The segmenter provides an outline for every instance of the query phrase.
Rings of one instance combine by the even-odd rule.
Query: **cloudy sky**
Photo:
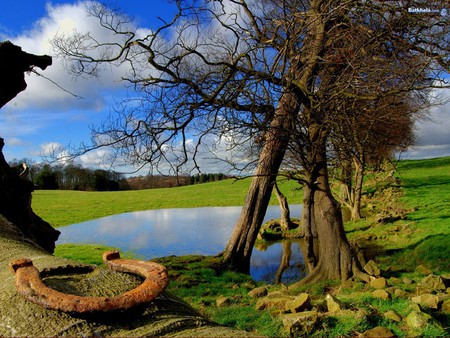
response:
[[[27,158],[38,162],[42,161],[40,155],[60,145],[76,145],[90,140],[89,126],[98,125],[109,114],[110,108],[116,98],[126,94],[118,72],[109,72],[96,79],[74,79],[63,66],[60,60],[53,58],[54,64],[44,71],[39,71],[44,77],[31,73],[25,77],[29,87],[1,109],[0,116],[0,136],[4,138],[6,143],[4,153],[7,160]],[[49,42],[57,33],[69,33],[75,30],[99,32],[99,26],[96,20],[87,16],[84,1],[52,0],[2,0],[0,4],[0,41],[9,40],[20,46],[29,53],[52,55],[54,52]],[[444,156],[450,156],[450,103],[433,109],[429,120],[420,122],[416,127],[418,144],[402,156],[406,158],[424,158]],[[117,0],[110,3],[121,9],[135,19],[136,28],[147,30],[157,27],[160,22],[158,16],[169,20],[174,9],[164,0]],[[97,166],[101,163],[104,153],[97,151],[85,155],[77,160],[84,166]],[[442,99],[450,99],[450,90],[440,92]]]

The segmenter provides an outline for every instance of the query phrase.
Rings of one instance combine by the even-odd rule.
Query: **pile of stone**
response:
[[[392,277],[388,279],[381,276],[382,272],[373,261],[369,261],[363,269],[372,277],[370,281],[364,288],[364,294],[383,300],[389,300],[393,298],[408,299],[411,303],[407,315],[403,316],[392,309],[380,314],[376,309],[372,311],[346,306],[344,302],[339,299],[358,299],[357,292],[339,296],[339,290],[333,294],[329,293],[321,297],[313,296],[313,300],[309,293],[294,294],[286,287],[281,287],[274,291],[269,291],[269,287],[265,286],[255,288],[249,292],[249,297],[257,298],[256,309],[270,311],[273,317],[280,318],[287,332],[292,336],[308,336],[321,327],[323,323],[327,322],[327,317],[351,317],[363,320],[374,315],[381,315],[389,321],[396,322],[406,334],[413,334],[418,332],[430,323],[439,324],[429,313],[450,313],[450,279],[436,275],[422,266],[418,266],[417,273],[428,276],[417,278],[417,281],[410,278],[401,278]],[[361,337],[393,337],[396,335],[387,327],[375,327],[360,334]],[[346,287],[351,289],[351,281]]]

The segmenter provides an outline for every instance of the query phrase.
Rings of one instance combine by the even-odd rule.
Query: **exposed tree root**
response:
[[[317,283],[326,280],[334,280],[339,279],[343,282],[353,277],[354,277],[367,283],[371,281],[371,276],[363,271],[358,260],[356,259],[352,259],[351,267],[351,271],[345,270],[341,272],[341,276],[334,276],[329,273],[320,263],[304,278],[298,282],[290,286],[290,288],[295,288],[309,284]]]

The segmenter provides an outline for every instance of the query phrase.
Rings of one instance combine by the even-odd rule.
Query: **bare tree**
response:
[[[172,22],[164,22],[160,28],[145,36],[138,36],[127,21],[95,3],[91,11],[103,26],[116,34],[116,42],[100,42],[88,33],[55,38],[55,44],[63,55],[74,61],[75,72],[96,74],[102,65],[116,62],[129,65],[130,74],[124,79],[134,86],[140,99],[127,101],[108,122],[94,133],[94,146],[113,146],[119,156],[125,156],[135,165],[149,163],[156,167],[168,164],[176,174],[192,161],[195,168],[202,143],[210,135],[230,138],[232,145],[249,143],[259,151],[253,179],[240,217],[223,254],[224,263],[237,270],[248,272],[253,245],[265,214],[275,181],[286,152],[295,138],[298,156],[306,160],[312,213],[309,218],[317,225],[319,248],[317,264],[305,281],[309,282],[323,278],[344,279],[360,272],[358,262],[345,235],[340,206],[331,193],[328,175],[327,146],[334,115],[340,114],[340,102],[345,99],[372,100],[399,92],[433,85],[432,79],[440,79],[440,71],[448,68],[448,37],[440,18],[423,18],[409,14],[396,3],[378,2],[315,0],[306,1],[276,0],[247,1],[243,0],[193,1],[176,1],[178,13]],[[368,67],[361,61],[371,53],[378,63]],[[416,72],[402,73],[398,65],[417,67]],[[415,55],[427,55],[423,60]]]
[[[378,100],[361,102],[346,110],[339,115],[342,120],[334,125],[332,141],[337,163],[341,170],[340,180],[342,185],[341,194],[339,201],[349,209],[352,221],[361,218],[361,201],[363,189],[363,182],[367,165],[374,165],[384,160],[391,160],[396,152],[405,150],[414,143],[414,135],[413,130],[415,121],[423,115],[430,103],[425,94],[420,92],[383,97]]]

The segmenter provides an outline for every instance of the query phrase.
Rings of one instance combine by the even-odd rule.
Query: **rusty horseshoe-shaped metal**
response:
[[[152,262],[127,259],[121,259],[119,251],[108,251],[103,254],[103,261],[110,270],[135,274],[139,275],[145,279],[139,286],[118,296],[110,297],[103,297],[81,296],[60,292],[46,286],[42,281],[39,271],[33,264],[32,259],[22,259],[13,261],[9,264],[16,277],[16,287],[18,292],[28,300],[48,308],[61,311],[84,314],[98,312],[109,312],[129,309],[141,304],[150,302],[154,299],[165,289],[169,282],[169,278],[166,268],[159,264]]]

